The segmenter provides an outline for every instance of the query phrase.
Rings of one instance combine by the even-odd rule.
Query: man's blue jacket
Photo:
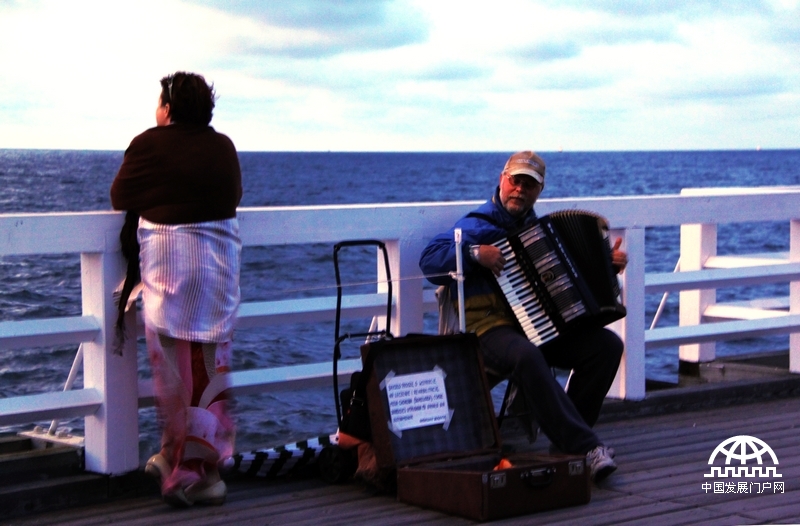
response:
[[[501,204],[497,187],[492,198],[475,210],[458,220],[452,229],[433,238],[422,253],[419,264],[422,271],[433,284],[450,286],[451,299],[457,300],[457,284],[447,273],[456,271],[456,260],[454,234],[456,228],[462,228],[462,257],[464,273],[465,323],[468,332],[474,332],[479,336],[494,327],[502,325],[516,325],[516,319],[499,291],[495,280],[490,271],[471,259],[468,248],[472,245],[488,245],[506,237],[511,233],[535,220],[536,216],[532,208],[524,217],[516,218],[510,215]]]

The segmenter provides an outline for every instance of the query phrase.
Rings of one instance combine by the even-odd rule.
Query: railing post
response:
[[[136,339],[134,329],[121,356],[112,352],[114,339],[114,327],[116,312],[112,294],[124,275],[124,266],[116,236],[108,233],[107,253],[81,253],[81,274],[83,315],[94,315],[101,323],[101,333],[95,340],[84,344],[84,387],[97,389],[103,396],[103,403],[96,413],[85,418],[85,466],[87,471],[109,474],[120,474],[136,470],[139,464],[138,439],[138,395]]]
[[[795,220],[790,221],[790,261],[795,262],[800,260],[800,220]],[[800,373],[800,334],[796,333],[790,333],[790,360],[789,367],[791,372],[796,373]],[[800,282],[790,282],[790,314],[796,314],[800,313]]]
[[[627,310],[627,317],[612,324],[610,328],[619,334],[625,343],[625,348],[620,366],[614,381],[608,393],[608,397],[632,400],[642,400],[645,396],[645,302],[644,287],[645,265],[645,228],[632,228],[624,231],[612,230],[610,234],[612,243],[618,236],[623,238],[621,249],[628,253],[628,264],[622,276],[622,285],[623,301]]]
[[[680,271],[702,270],[709,257],[717,255],[717,224],[686,224],[681,226],[680,235]],[[685,326],[698,325],[702,323],[705,310],[716,302],[716,290],[712,289],[700,290],[681,291],[679,297],[679,326]],[[698,373],[697,368],[699,363],[713,361],[715,357],[715,342],[685,345],[679,347],[679,372],[694,375]]]
[[[423,318],[423,286],[422,279],[405,279],[411,276],[418,276],[420,273],[418,264],[419,260],[419,255],[425,246],[422,241],[411,238],[402,238],[398,240],[385,241],[394,283],[395,305],[391,327],[392,333],[396,336],[400,336],[410,333],[422,333],[424,329]],[[381,266],[379,264],[379,280],[383,281],[385,277],[380,277],[382,273]],[[385,292],[385,288],[379,288],[379,292]]]

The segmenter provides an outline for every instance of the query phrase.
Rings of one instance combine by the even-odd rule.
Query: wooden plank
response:
[[[332,385],[332,363],[314,363],[310,364],[243,371],[236,371],[231,373],[232,381],[232,388],[234,395],[242,395],[285,390],[292,390],[300,388],[327,387]],[[339,360],[338,367],[338,374],[340,385],[349,384],[349,378],[352,373],[362,368],[361,359]]]
[[[330,362],[257,369],[242,371],[234,371],[230,373],[231,389],[233,396],[292,390],[303,388],[328,387],[333,386],[332,377],[332,366]],[[350,375],[354,372],[361,370],[362,364],[360,359],[339,360],[338,373],[339,385],[343,387],[349,384]],[[154,405],[152,379],[138,381],[139,407],[148,407]]]
[[[679,194],[683,195],[708,196],[723,195],[739,195],[768,194],[785,191],[792,192],[796,192],[800,191],[800,186],[796,185],[777,185],[773,186],[736,187],[731,186],[721,187],[704,187],[682,188]]]
[[[764,253],[752,254],[713,256],[707,258],[703,266],[708,269],[734,268],[767,265],[789,264],[790,261],[788,252],[776,252],[772,253]]]
[[[642,417],[632,420],[640,425],[633,426],[615,425],[610,428],[611,435],[636,442],[653,439],[663,440],[665,433],[679,440],[684,436],[693,435],[699,432],[697,428],[698,424],[707,429],[726,429],[730,427],[730,419],[734,418],[739,421],[745,426],[762,426],[766,429],[781,429],[794,419],[800,419],[800,408],[787,402],[781,401],[767,403],[765,412],[765,402],[749,404],[739,404],[732,408],[707,410],[672,414],[667,421],[659,416]],[[712,391],[708,396],[714,396]]]
[[[781,297],[759,298],[755,298],[750,300],[736,301],[720,303],[720,305],[742,306],[754,308],[773,310],[784,310],[788,311],[790,298],[787,296],[779,296]]]
[[[621,462],[621,471],[611,479],[615,484],[625,478],[623,485],[633,482],[637,484],[646,478],[660,479],[679,472],[704,470],[709,455],[722,440],[736,434],[748,434],[759,436],[772,446],[781,461],[781,467],[800,464],[796,447],[796,431],[791,427],[800,413],[798,401],[793,398],[791,403],[755,404],[728,409],[671,415],[668,419],[657,417],[633,420],[629,422],[599,426],[598,432],[603,439],[611,436]],[[660,471],[660,476],[648,477],[648,471]]]
[[[709,520],[726,516],[724,513],[702,509],[690,508],[666,501],[660,501],[652,499],[649,504],[636,507],[629,507],[625,501],[618,502],[616,507],[606,512],[591,514],[591,519],[588,523],[599,526],[604,525],[614,526],[626,524],[669,525],[685,524],[686,517],[694,517],[694,521],[688,521],[694,524],[705,523]],[[562,525],[566,526],[582,523],[579,516],[574,519],[563,521],[547,521],[547,525]]]
[[[633,419],[630,425],[624,425],[622,422],[598,426],[604,437],[610,437],[616,442],[628,443],[636,447],[645,454],[651,454],[647,442],[656,442],[662,445],[676,444],[688,451],[697,446],[698,440],[704,440],[708,433],[727,432],[734,422],[741,431],[757,430],[766,433],[791,436],[793,423],[800,419],[800,405],[795,398],[788,401],[748,404],[727,408],[673,414],[667,419],[658,416]]]
[[[710,430],[705,433],[686,435],[671,442],[667,442],[667,437],[648,439],[632,444],[617,440],[608,442],[615,447],[619,454],[623,454],[627,462],[634,471],[638,470],[650,472],[664,468],[671,468],[674,462],[685,462],[690,464],[696,460],[704,464],[718,444],[729,437],[728,430]],[[783,437],[776,433],[767,434],[759,427],[754,428],[746,427],[737,430],[737,434],[756,436],[770,444],[783,465],[791,466],[794,461],[800,463],[791,449],[792,443],[791,429],[786,429]],[[658,444],[658,456],[653,457],[653,451],[649,446],[637,450],[637,444]],[[684,443],[689,436],[692,440],[691,444]]]
[[[731,509],[736,512],[751,519],[752,523],[775,523],[776,521],[791,520],[795,525],[800,513],[800,492],[794,490],[794,492],[783,494],[763,495],[756,499],[749,499],[745,501],[739,502],[734,501],[723,506],[720,506],[720,511],[724,511],[730,513]]]
[[[716,289],[725,287],[751,285],[779,282],[787,282],[800,279],[800,263],[791,263],[775,265],[762,265],[758,266],[662,273],[650,273],[645,275],[645,294],[651,294],[689,290]]]
[[[75,316],[15,321],[8,321],[0,322],[0,349],[10,349],[26,347],[77,344],[94,340],[100,334],[100,322],[93,316]]]
[[[119,232],[124,222],[124,212],[102,211],[100,212],[32,213],[0,214],[0,231],[2,238],[0,245],[0,256],[9,256],[49,254],[70,254],[119,250]]]
[[[0,426],[34,422],[41,420],[49,420],[55,418],[68,418],[85,416],[94,414],[102,403],[103,399],[101,394],[97,389],[88,388],[76,390],[19,396],[8,398],[0,398]]]
[[[705,195],[664,195],[584,198],[554,198],[537,200],[537,211],[542,215],[558,210],[569,209],[591,210],[608,218],[612,228],[629,228],[678,225],[682,223],[691,224],[705,223],[714,224],[753,221],[783,221],[797,216],[797,207],[798,197],[797,188],[783,190],[766,187],[764,192],[755,193],[745,189],[735,189],[731,192]],[[747,210],[737,208],[745,205]]]
[[[596,429],[601,438],[610,437],[617,451],[618,471],[599,487],[594,487],[590,504],[496,521],[500,525],[541,523],[552,524],[718,524],[784,522],[800,515],[800,492],[796,489],[768,497],[756,494],[704,494],[700,488],[711,452],[723,439],[740,434],[751,434],[765,440],[780,458],[779,470],[787,481],[800,477],[800,452],[796,447],[796,430],[792,427],[800,416],[800,398],[726,408],[639,418],[599,424]],[[465,520],[402,504],[387,496],[372,496],[356,484],[328,486],[316,480],[270,482],[238,479],[231,482],[228,502],[222,507],[196,507],[176,512],[153,496],[20,518],[15,524],[70,524],[88,526],[117,522],[142,526],[166,522],[174,525],[289,523],[296,524],[350,524],[362,522],[396,524],[468,524]],[[543,437],[534,446],[535,450],[546,451],[549,442]]]
[[[287,207],[243,207],[236,210],[244,245],[262,245],[296,243],[333,243],[346,239],[396,239],[412,235],[419,238],[428,239],[450,226],[456,219],[478,206],[480,201],[459,202],[334,205]],[[585,209],[592,210],[609,218],[614,228],[630,228],[673,225],[681,223],[718,223],[752,221],[780,221],[795,217],[797,210],[797,191],[789,188],[770,188],[756,194],[748,189],[736,189],[730,193],[711,195],[671,195],[565,198],[545,198],[536,203],[541,214],[566,209]],[[12,255],[117,251],[118,235],[124,217],[121,212],[104,211],[39,214],[0,214],[0,230],[3,234],[0,255]],[[80,236],[64,236],[64,231],[79,232]]]
[[[288,323],[329,321],[334,319],[336,308],[336,297],[319,297],[265,302],[251,302],[241,304],[237,315],[237,328],[256,327],[269,324],[283,324]],[[377,294],[350,295],[342,297],[342,315],[348,318],[368,317],[385,315],[387,306],[387,294]]]
[[[627,495],[607,490],[593,488],[592,500],[588,505],[547,511],[528,516],[496,521],[491,524],[509,525],[514,524],[540,524],[572,526],[576,524],[614,524],[626,520],[635,520],[642,524],[648,518],[686,507],[678,504],[667,502],[660,502],[634,495]],[[606,498],[598,497],[597,493],[605,493]],[[614,495],[610,499],[607,495]]]
[[[237,316],[237,328],[244,328],[289,323],[331,321],[335,319],[336,305],[336,297],[327,297],[306,298],[264,302],[247,302],[240,305]],[[342,296],[341,313],[342,317],[347,319],[358,318],[366,318],[376,316],[385,316],[387,305],[387,293],[378,293],[376,294],[348,295]],[[425,312],[432,312],[438,310],[438,303],[436,299],[434,290],[426,289],[423,293],[423,304]],[[395,297],[392,304],[396,304]]]
[[[784,482],[784,492],[775,492],[769,487],[769,493],[759,493],[759,486],[754,485],[750,492],[741,494],[737,493],[715,493],[710,489],[707,494],[700,486],[704,482],[722,481],[723,479],[704,478],[685,475],[674,480],[681,480],[680,485],[675,487],[671,493],[670,499],[688,504],[692,506],[703,505],[711,505],[723,508],[732,502],[750,499],[754,499],[758,503],[751,503],[748,508],[755,509],[770,505],[761,502],[766,496],[771,495],[781,496],[780,499],[795,501],[800,493],[792,482],[800,475],[800,466],[794,466],[789,468],[779,467],[778,471],[783,477],[772,479],[764,479],[767,483]],[[651,484],[650,488],[644,490],[644,494],[654,494],[662,489]],[[733,479],[726,479],[731,482],[745,481],[758,483],[759,479]],[[730,512],[741,511],[731,506]],[[708,499],[708,495],[714,495],[713,500]]]
[[[741,306],[720,304],[715,304],[707,307],[703,314],[704,319],[712,322],[716,321],[733,320],[751,320],[771,318],[775,317],[788,316],[790,312],[775,310]]]
[[[645,348],[649,350],[662,347],[675,346],[685,344],[751,338],[777,334],[786,334],[800,331],[800,314],[791,314],[786,316],[752,320],[730,321],[689,326],[657,328],[645,331]]]

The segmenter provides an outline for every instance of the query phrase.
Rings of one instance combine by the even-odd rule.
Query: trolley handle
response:
[[[339,342],[340,336],[341,306],[342,298],[342,287],[339,266],[338,254],[341,248],[356,246],[376,246],[381,250],[383,257],[384,269],[387,281],[387,291],[388,295],[386,319],[386,330],[374,334],[391,334],[391,313],[393,293],[393,288],[389,263],[388,254],[385,244],[381,241],[377,240],[351,240],[337,243],[334,247],[333,254],[337,292],[336,314],[335,327],[335,340]]]

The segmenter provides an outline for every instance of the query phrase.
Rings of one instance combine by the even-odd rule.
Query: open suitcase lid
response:
[[[374,446],[379,467],[400,467],[421,462],[487,453],[500,452],[500,439],[493,404],[485,375],[477,338],[473,333],[435,336],[409,336],[369,343],[362,346],[362,357],[376,353],[367,389],[367,396]]]

